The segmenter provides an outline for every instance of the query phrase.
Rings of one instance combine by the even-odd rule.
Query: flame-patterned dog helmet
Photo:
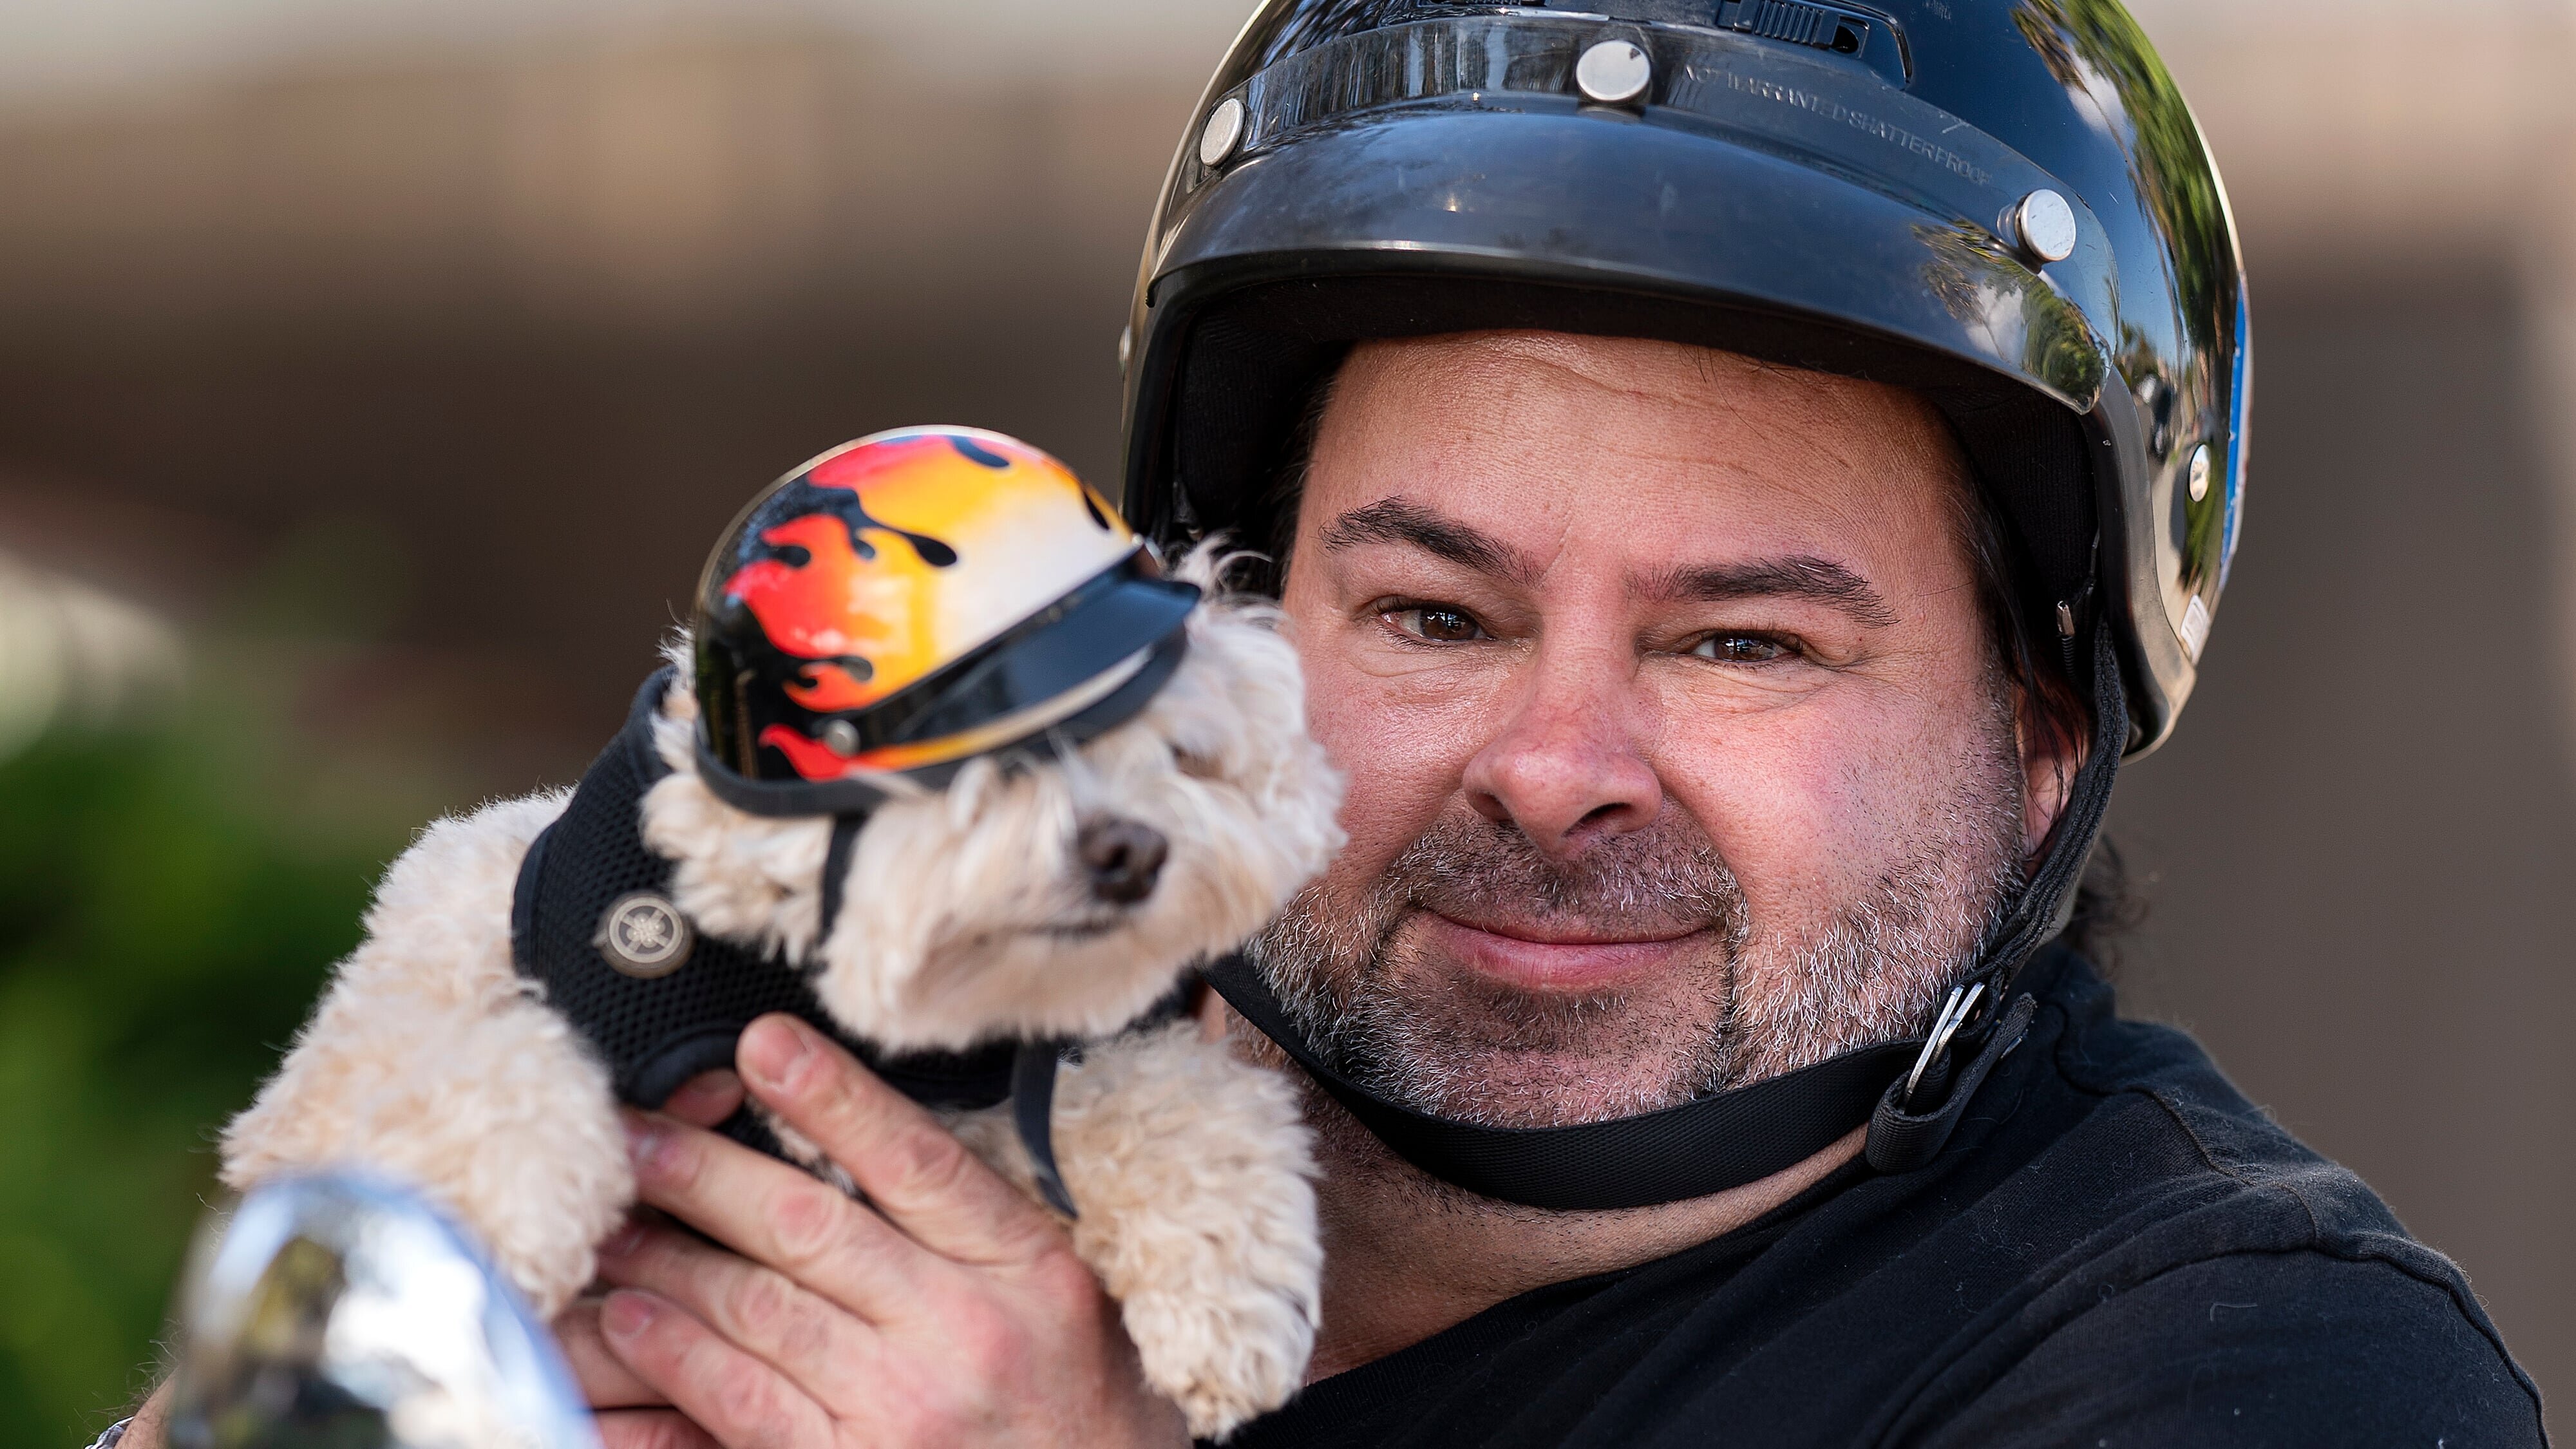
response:
[[[884,797],[874,780],[896,771],[936,786],[967,759],[1016,746],[1040,751],[1105,730],[1139,711],[1177,665],[1197,588],[1161,577],[1155,557],[1108,503],[1054,458],[1011,437],[968,428],[932,427],[881,433],[829,450],[769,486],[736,520],[710,559],[697,592],[695,632],[700,767],[711,788],[734,805],[768,815],[862,811]]]

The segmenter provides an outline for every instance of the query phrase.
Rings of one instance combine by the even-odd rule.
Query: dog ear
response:
[[[1210,605],[1233,608],[1272,602],[1260,586],[1271,575],[1273,559],[1259,550],[1236,547],[1233,535],[1221,531],[1200,541],[1171,566],[1172,578],[1199,586]]]
[[[663,660],[674,672],[673,688],[676,692],[694,695],[695,642],[693,634],[687,625],[676,625],[665,636],[659,648]]]

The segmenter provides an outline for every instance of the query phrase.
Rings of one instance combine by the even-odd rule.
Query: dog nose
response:
[[[1107,817],[1084,824],[1077,837],[1077,853],[1089,877],[1093,895],[1105,901],[1124,905],[1139,902],[1151,894],[1169,849],[1165,837],[1151,827],[1129,820]]]

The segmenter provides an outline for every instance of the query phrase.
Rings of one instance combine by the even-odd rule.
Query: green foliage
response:
[[[2020,0],[2013,21],[2063,86],[2082,96],[2104,83],[2119,97],[2130,129],[2123,141],[2135,187],[2176,243],[2173,283],[2183,303],[2185,324],[2196,350],[2211,350],[2232,324],[2234,277],[2230,261],[2230,229],[2217,175],[2187,104],[2142,30],[2117,0]]]
[[[2103,382],[2103,363],[2092,333],[2080,310],[2055,290],[2037,281],[1982,228],[1956,224],[1943,227],[1920,225],[1913,230],[1930,255],[1921,272],[1926,289],[2000,357],[2010,358],[2016,346],[2024,370],[2071,398],[2088,398]]]
[[[146,733],[55,735],[0,765],[0,1445],[84,1444],[143,1385],[191,1226],[214,1192],[212,1134],[250,1095],[302,1019],[330,964],[354,945],[372,881],[403,840],[403,823],[351,826],[347,810],[320,811],[275,784],[282,774],[254,743],[261,733],[197,708]]]

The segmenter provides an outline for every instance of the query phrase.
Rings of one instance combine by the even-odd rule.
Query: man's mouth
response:
[[[1697,950],[1713,928],[1675,924],[1644,927],[1622,927],[1583,922],[1483,921],[1472,924],[1426,909],[1418,913],[1423,946],[1436,957],[1454,963],[1501,986],[1520,991],[1574,995],[1600,994],[1666,967]]]

